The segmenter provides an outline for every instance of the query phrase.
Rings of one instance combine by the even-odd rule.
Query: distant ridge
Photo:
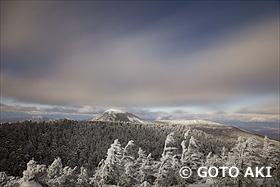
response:
[[[174,124],[191,125],[195,124],[206,125],[223,125],[221,124],[209,121],[203,120],[157,120],[160,122],[164,122]]]

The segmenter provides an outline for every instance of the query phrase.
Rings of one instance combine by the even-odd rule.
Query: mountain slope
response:
[[[123,122],[140,123],[144,123],[140,118],[135,115],[131,113],[126,112],[121,110],[109,109],[110,110],[106,110],[103,114],[92,119],[91,121],[111,121],[115,122],[119,121]]]

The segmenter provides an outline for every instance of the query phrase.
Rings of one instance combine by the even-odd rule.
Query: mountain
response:
[[[140,118],[135,115],[131,113],[126,112],[121,110],[109,109],[110,110],[106,110],[103,114],[92,119],[91,121],[111,121],[115,122],[119,121],[124,122],[141,123],[144,123]]]

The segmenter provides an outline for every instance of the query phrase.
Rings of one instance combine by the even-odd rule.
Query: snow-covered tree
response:
[[[37,165],[36,161],[34,161],[33,159],[31,160],[27,163],[27,168],[23,173],[23,181],[29,181],[33,180],[38,181],[36,182],[42,181],[43,178],[46,177],[45,174],[46,170],[46,166],[44,165]]]
[[[258,141],[255,137],[251,137],[246,140],[244,138],[240,137],[239,136],[237,143],[231,150],[228,155],[228,158],[226,163],[224,164],[229,167],[236,166],[239,170],[239,174],[236,178],[232,177],[227,177],[223,179],[220,183],[240,186],[254,186],[257,184],[256,183],[255,179],[250,177],[251,176],[245,177],[244,176],[245,172],[247,168],[253,166],[258,160],[257,151],[256,146],[258,145]]]
[[[222,166],[224,162],[225,163],[228,157],[228,152],[225,147],[223,147],[220,154],[220,158],[219,161],[220,159],[220,163]]]
[[[82,185],[80,186],[84,186],[87,185],[89,182],[89,178],[88,173],[86,168],[82,167],[80,169],[80,174],[78,175],[77,184]]]
[[[55,179],[59,177],[63,174],[63,167],[62,162],[60,157],[59,157],[55,159],[52,164],[48,167],[47,171],[47,175],[50,180],[53,179]]]
[[[8,181],[8,177],[6,173],[4,172],[0,172],[0,186],[4,186],[7,182]]]
[[[263,148],[261,150],[261,154],[260,154],[262,159],[261,160],[263,165],[268,166],[269,163],[272,167],[273,166],[278,163],[276,162],[280,160],[276,158],[274,154],[275,154],[275,148],[267,136],[264,137],[264,141]]]
[[[261,158],[260,160],[260,164],[263,166],[269,166],[275,169],[275,168],[279,162],[279,156],[276,156],[276,154],[277,154],[275,150],[276,150],[273,144],[272,144],[267,136],[265,136],[264,139],[264,143],[260,153]],[[264,183],[266,183],[267,178],[264,178]],[[277,173],[277,172],[278,171],[274,172]]]
[[[215,166],[213,167],[217,167],[218,157],[217,155],[213,155],[211,151],[207,156],[204,164],[204,167],[209,168]],[[204,178],[205,183],[214,185],[215,181],[216,178],[210,177],[208,174],[206,178]]]
[[[46,181],[46,166],[44,165],[38,165],[32,158],[27,164],[27,168],[23,173],[23,178],[22,178],[24,182],[28,181],[32,181],[35,180],[37,182],[41,183],[45,183]]]
[[[164,157],[175,156],[173,155],[177,154],[178,148],[176,147],[177,143],[176,145],[177,142],[175,141],[174,132],[173,132],[171,133],[167,136],[167,137],[165,141],[164,149],[162,155],[162,159],[166,158]]]
[[[180,179],[179,177],[180,177],[178,172],[180,169],[180,164],[176,154],[178,149],[179,148],[175,147],[176,143],[174,136],[174,133],[172,133],[167,136],[163,152],[159,169],[157,174],[156,175],[157,179],[156,177],[155,185],[158,186],[168,186],[177,185]]]
[[[123,149],[118,139],[117,138],[108,150],[106,159],[101,161],[92,182],[98,185],[99,186],[103,186],[106,184],[118,185],[119,181],[119,177],[122,175],[124,167],[122,163],[123,153]]]
[[[187,151],[188,146],[189,136],[191,130],[189,127],[188,129],[184,134],[184,139],[181,144],[182,148],[182,155],[184,155]]]
[[[184,166],[189,166],[191,169],[196,170],[202,163],[203,154],[199,151],[199,146],[196,139],[192,136],[191,137],[189,141],[189,144],[187,148],[188,149],[184,149],[184,146],[182,146],[183,150],[182,157],[181,156],[181,161]],[[182,145],[184,145],[183,142]]]
[[[133,140],[130,140],[124,148],[123,151],[123,159],[128,159],[133,160],[135,159],[133,155],[133,151],[132,153],[134,146],[135,148],[135,144]]]
[[[68,166],[67,165],[64,169],[62,163],[60,156],[56,159],[55,159],[53,163],[48,167],[47,172],[48,179],[47,184],[51,186],[70,186],[76,183],[76,176],[74,172],[76,171],[77,167],[74,167],[73,169]]]
[[[158,168],[158,163],[154,161],[154,160],[151,155],[151,153],[147,156],[144,151],[140,148],[139,147],[138,156],[139,154],[137,161],[136,161],[140,167],[139,170],[139,174],[138,176],[140,183],[146,182],[145,181],[151,184],[154,182],[155,178],[154,174],[157,172]]]
[[[190,178],[184,180],[185,183],[193,183],[199,179],[196,173],[197,169],[202,165],[203,161],[203,154],[200,152],[199,147],[198,141],[192,136],[190,137],[188,146],[186,145],[187,139],[186,141],[187,136],[185,136],[185,140],[183,140],[182,144],[181,142],[182,148],[181,162],[182,166],[186,166],[190,168],[191,169],[193,174],[192,175]]]
[[[138,184],[139,180],[138,181],[139,175],[139,166],[135,161],[135,159],[133,155],[133,149],[135,146],[134,141],[132,140],[130,140],[125,147],[123,153],[122,164],[124,167],[124,172],[120,177],[120,181],[122,186],[133,186]]]

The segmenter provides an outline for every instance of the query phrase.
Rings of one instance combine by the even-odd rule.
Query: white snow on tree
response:
[[[133,160],[135,159],[132,152],[134,147],[135,147],[134,141],[132,140],[130,140],[125,147],[123,151],[123,159],[128,159]]]
[[[78,175],[77,184],[84,185],[88,184],[89,180],[89,178],[87,170],[85,167],[81,167],[80,170],[80,174]]]
[[[189,127],[188,129],[184,134],[184,139],[181,143],[182,149],[182,155],[184,155],[187,151],[189,138],[190,130],[191,130]]]
[[[135,146],[134,141],[132,140],[130,140],[125,147],[123,153],[122,163],[124,167],[124,172],[122,176],[120,176],[121,185],[125,186],[129,185],[133,186],[138,184],[139,168],[138,164],[135,160],[135,159],[133,155],[133,149]]]
[[[151,155],[151,153],[147,156],[145,152],[140,148],[139,148],[137,161],[136,162],[138,163],[139,167],[138,181],[143,184],[146,181],[148,184],[149,182],[151,183],[153,182],[155,178],[154,174],[157,172],[158,168],[158,163],[154,161]]]
[[[186,141],[189,137],[189,133],[190,135],[191,128],[189,126],[188,130],[184,133],[184,138]]]
[[[8,176],[5,172],[0,172],[0,186],[10,187],[19,186],[23,181],[22,179],[12,176]]]
[[[8,177],[6,173],[4,172],[0,172],[0,186],[4,186],[6,184]]]
[[[224,146],[221,151],[220,158],[219,160],[221,165],[226,162],[226,161],[228,157],[228,152]]]
[[[225,162],[225,166],[231,167],[234,166],[238,168],[239,170],[239,174],[236,178],[232,177],[227,177],[222,180],[221,180],[220,184],[226,185],[227,184],[241,186],[254,186],[256,185],[256,181],[255,179],[250,177],[251,176],[244,177],[245,172],[248,166],[249,167],[250,167],[258,161],[258,158],[256,146],[259,144],[258,140],[253,137],[251,137],[246,140],[244,138],[240,137],[239,137],[237,141],[237,143],[231,150],[228,155],[227,161]]]
[[[93,179],[92,183],[96,183],[99,186],[106,185],[104,184],[109,184],[118,185],[119,181],[119,178],[123,172],[124,167],[123,166],[122,161],[123,153],[123,149],[118,139],[116,139],[109,149],[108,148],[107,157],[104,161],[102,160],[99,165],[100,165]]]
[[[44,165],[37,165],[36,161],[34,161],[33,159],[31,160],[27,163],[27,168],[23,173],[23,181],[29,181],[33,180],[40,181],[46,176],[44,176],[46,171],[46,166]]]
[[[139,146],[138,155],[137,161],[139,162],[143,162],[141,161],[147,157],[147,156],[144,150],[140,147]]]
[[[59,177],[63,174],[63,166],[61,160],[61,158],[59,157],[55,159],[52,164],[48,167],[47,172],[48,178],[51,179],[55,179]]]
[[[170,133],[167,137],[165,141],[165,144],[164,149],[162,155],[162,159],[164,159],[166,157],[172,156],[176,154],[177,154],[178,148],[177,149],[176,145],[177,141],[176,143],[174,136],[174,132]]]
[[[182,153],[178,154],[178,144],[174,133],[170,133],[165,140],[160,160],[152,158],[151,153],[147,155],[143,149],[139,148],[137,157],[134,140],[130,140],[123,149],[118,139],[112,143],[107,152],[106,159],[100,161],[98,167],[90,179],[86,168],[79,166],[81,171],[77,171],[77,167],[72,168],[68,166],[63,167],[62,161],[58,156],[49,167],[37,164],[33,159],[28,162],[22,178],[16,178],[11,176],[7,176],[4,172],[0,172],[0,186],[11,186],[15,187],[24,186],[88,186],[112,186],[133,187],[138,186],[142,187],[155,186],[167,187],[172,186],[184,186],[188,185],[195,186],[205,186],[209,185],[220,186],[256,186],[256,182],[254,178],[244,177],[245,169],[249,166],[257,166],[264,165],[273,167],[271,173],[273,177],[269,179],[260,181],[266,186],[270,187],[279,185],[279,178],[280,174],[279,163],[277,159],[275,147],[267,137],[264,138],[264,145],[259,144],[258,140],[252,137],[247,139],[239,137],[235,145],[231,144],[230,147],[225,145],[227,148],[221,146],[208,153],[208,149],[201,152],[205,143],[201,141],[201,136],[205,136],[206,133],[200,133],[194,129],[191,134],[197,138],[190,136],[190,127],[184,134],[184,138],[181,144],[182,148]],[[208,168],[212,166],[226,166],[230,167],[234,166],[238,167],[240,172],[239,176],[235,178],[229,177],[222,177],[219,175],[215,178],[208,177],[204,178],[198,177],[196,171],[200,166],[204,166]],[[182,166],[189,166],[193,171],[192,178],[182,179],[178,173]],[[209,140],[210,136],[205,138]]]
[[[260,153],[261,159],[260,161],[263,166],[269,166],[273,168],[274,170],[277,167],[279,167],[279,156],[275,155],[275,148],[266,135],[264,138],[264,143]],[[277,171],[277,169],[273,172],[273,176],[278,174],[276,173],[279,172],[279,168]],[[267,183],[267,179],[265,178],[264,177],[263,183]],[[273,182],[269,180],[268,184]],[[266,174],[266,170],[264,173]]]
[[[189,139],[189,144],[186,150],[183,145],[182,149],[183,147],[183,152],[181,157],[181,161],[183,165],[188,166],[193,169],[195,170],[201,165],[203,154],[199,151],[199,147],[196,139],[191,136],[190,141]]]
[[[46,179],[46,166],[44,165],[38,165],[32,158],[27,164],[27,168],[24,172],[23,170],[23,179],[22,177],[23,182],[29,181],[33,181],[35,180],[37,182],[44,183]]]
[[[279,163],[279,159],[275,154],[275,148],[267,136],[265,136],[264,141],[263,147],[260,154],[262,158],[262,162],[265,166],[269,165],[273,167],[274,166],[278,163]]]
[[[142,187],[150,187],[152,186],[148,183],[150,182],[145,181],[139,186]]]
[[[47,184],[51,186],[68,186],[71,184],[75,183],[76,179],[76,177],[74,173],[77,168],[78,167],[74,167],[73,169],[68,166],[67,165],[64,169],[62,163],[60,156],[56,159],[55,159],[53,163],[48,167],[47,172],[48,180]]]
[[[179,176],[178,172],[180,168],[180,164],[176,154],[178,148],[174,146],[176,146],[176,142],[174,137],[174,133],[172,133],[167,136],[161,160],[160,166],[156,175],[156,179],[155,184],[157,186],[168,186],[177,185],[179,180]]]
[[[217,156],[212,154],[212,152],[209,152],[209,153],[206,158],[205,163],[203,165],[204,167],[209,168],[214,166],[217,167],[218,158]],[[206,182],[205,183],[209,184],[214,185],[214,184],[216,180],[216,178],[211,177],[208,175],[207,177],[202,180]]]

